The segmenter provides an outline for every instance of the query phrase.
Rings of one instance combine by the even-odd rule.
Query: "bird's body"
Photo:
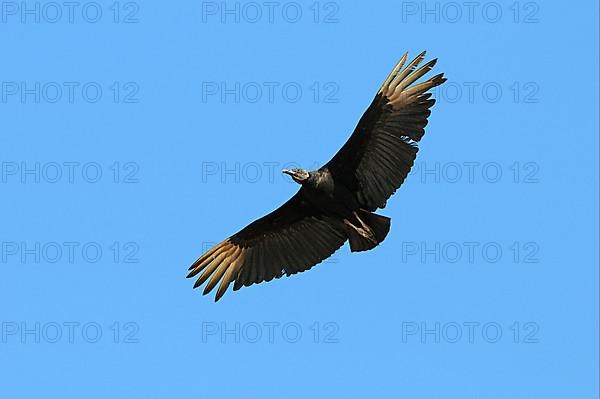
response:
[[[384,217],[381,221],[385,226],[379,226],[386,231],[379,238],[375,238],[374,226],[371,226],[363,220],[369,212],[362,209],[355,195],[346,187],[342,181],[336,180],[327,167],[308,172],[309,176],[306,180],[301,182],[300,194],[320,213],[336,221],[336,227],[346,233],[351,238],[351,251],[360,251],[370,249],[382,242],[389,229],[389,219]],[[362,242],[363,245],[352,245],[361,241],[360,236],[368,242]],[[294,173],[294,171],[284,171],[284,173]]]
[[[445,81],[441,73],[419,84],[413,84],[435,65],[436,59],[416,69],[424,55],[424,51],[402,70],[407,58],[405,54],[384,83],[360,121],[351,137],[331,160],[320,169],[313,171],[299,169],[283,170],[302,186],[293,197],[273,212],[255,221],[202,255],[190,268],[189,278],[203,272],[195,283],[194,289],[208,280],[204,293],[208,293],[221,281],[215,300],[222,296],[232,281],[235,289],[307,270],[328,257],[348,240],[352,252],[371,250],[384,240],[390,229],[390,218],[373,213],[376,209],[385,207],[387,199],[400,187],[412,167],[430,110],[435,101],[427,91]]]
[[[352,193],[341,182],[336,182],[329,170],[325,167],[318,170],[308,172],[310,176],[307,182],[302,184],[301,189],[308,200],[316,207],[324,213],[340,217],[346,217],[359,208],[359,205]]]

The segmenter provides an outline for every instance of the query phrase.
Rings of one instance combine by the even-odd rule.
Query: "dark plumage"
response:
[[[385,81],[349,139],[333,158],[320,169],[314,171],[296,170],[283,170],[302,186],[295,195],[278,209],[252,223],[205,253],[190,268],[189,278],[200,275],[193,288],[208,281],[203,294],[210,292],[220,282],[215,301],[224,294],[232,281],[235,289],[307,270],[330,256],[348,240],[352,252],[372,249],[384,240],[390,228],[390,219],[371,212],[385,207],[387,199],[400,187],[413,165],[418,149],[416,144],[422,138],[431,107],[435,102],[428,91],[446,80],[441,73],[419,84],[413,84],[435,65],[435,59],[417,69],[424,56],[425,51],[404,67],[407,59],[406,53]]]

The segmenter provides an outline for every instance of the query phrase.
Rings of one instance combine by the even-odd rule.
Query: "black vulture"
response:
[[[420,83],[414,83],[436,65],[436,58],[417,69],[424,57],[425,51],[405,66],[408,54],[404,55],[384,82],[348,140],[333,158],[320,169],[312,171],[297,169],[283,171],[301,186],[297,193],[278,209],[252,223],[206,252],[191,265],[188,279],[201,273],[194,285],[194,289],[208,280],[203,294],[208,293],[220,282],[214,301],[219,300],[233,281],[235,289],[307,270],[329,257],[348,240],[352,252],[371,250],[384,240],[390,228],[390,218],[373,213],[376,209],[385,207],[387,199],[400,187],[413,165],[418,149],[417,144],[423,136],[434,101],[429,90],[446,81],[442,73]]]

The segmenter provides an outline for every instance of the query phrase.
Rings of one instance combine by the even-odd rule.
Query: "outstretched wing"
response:
[[[437,60],[433,60],[416,69],[425,56],[423,51],[403,69],[408,54],[405,54],[385,81],[372,103],[362,117],[350,138],[330,162],[323,166],[331,172],[335,180],[343,182],[356,196],[361,206],[371,211],[385,207],[387,199],[397,190],[404,181],[414,162],[418,149],[416,144],[422,138],[431,106],[436,102],[427,91],[447,81],[441,73],[419,84],[413,84],[432,68]]]
[[[255,221],[231,237],[210,249],[193,264],[187,277],[190,278],[202,273],[194,285],[195,289],[210,278],[204,290],[204,294],[208,293],[221,281],[215,300],[216,302],[224,294],[231,282],[235,281],[234,290],[247,286],[280,277],[284,274],[290,275],[307,270],[330,256],[343,245],[347,237],[340,222],[323,215],[306,200],[302,188],[290,200],[273,212]]]

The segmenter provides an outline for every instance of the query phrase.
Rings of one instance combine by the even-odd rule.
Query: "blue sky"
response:
[[[303,398],[308,397],[593,398],[598,390],[598,4],[545,2],[306,2],[185,2],[169,5],[144,2],[99,3],[3,2],[1,11],[0,186],[1,193],[0,367],[4,397],[215,397]],[[292,165],[313,168],[326,163],[345,141],[388,73],[405,50],[415,54],[423,50],[440,59],[436,68],[450,79],[439,91],[414,171],[381,213],[392,218],[392,229],[384,244],[371,252],[350,254],[347,246],[307,273],[227,293],[219,303],[191,289],[193,282],[185,279],[187,268],[203,251],[284,202],[298,188],[278,172]]]

